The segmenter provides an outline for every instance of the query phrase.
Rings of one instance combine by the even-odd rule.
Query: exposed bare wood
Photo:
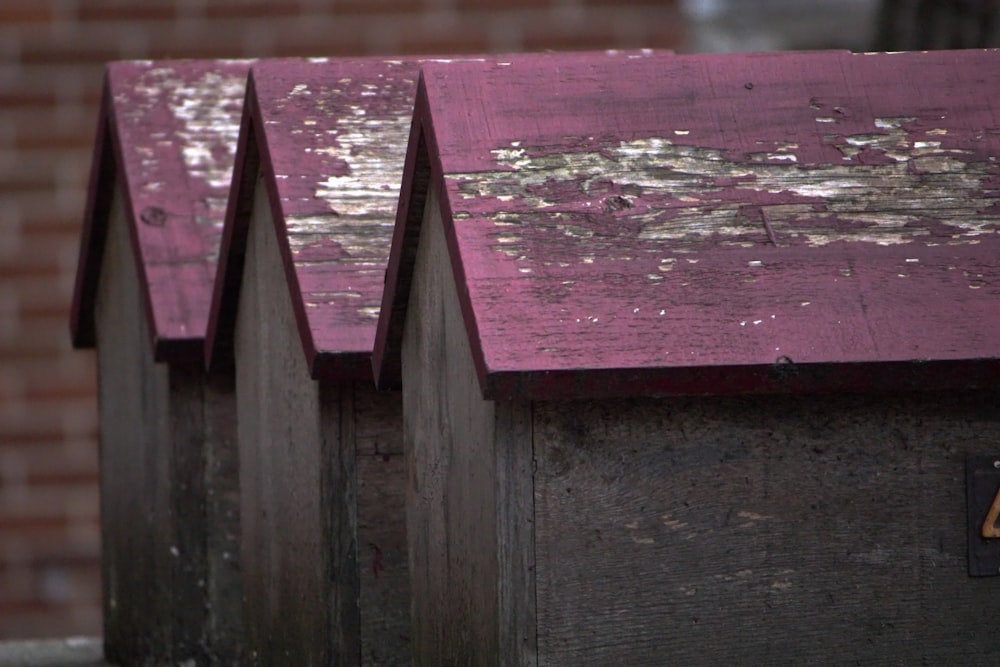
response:
[[[108,659],[125,664],[139,664],[155,655],[163,655],[169,638],[164,611],[165,582],[169,581],[169,515],[165,515],[166,479],[155,453],[169,450],[168,402],[169,386],[168,369],[153,362],[142,310],[142,296],[129,241],[121,191],[112,200],[95,304],[95,322],[99,380],[102,573],[105,649]]]
[[[966,456],[990,454],[1000,365],[997,194],[1000,121],[981,91],[1000,88],[997,51],[954,54],[857,55],[832,53],[737,56],[578,55],[427,65],[417,101],[399,213],[373,359],[381,386],[402,380],[416,661],[422,664],[807,664],[883,662],[937,664],[959,654],[973,664],[991,664],[1000,658],[992,627],[1000,578],[967,577],[967,526],[964,480]]]
[[[981,92],[1000,88],[998,51],[956,53],[876,54],[820,53],[680,56],[642,54],[493,59],[486,63],[433,63],[426,65],[415,118],[429,157],[421,159],[412,140],[407,183],[420,183],[422,167],[446,194],[442,204],[474,356],[484,391],[493,398],[653,394],[914,388],[927,383],[960,387],[994,386],[1000,376],[996,299],[999,295],[997,157],[1000,153],[1000,118]],[[380,368],[391,369],[400,330],[389,312],[375,357]],[[388,305],[408,289],[402,242],[389,267]],[[402,196],[400,240],[418,226],[405,207],[418,193]]]
[[[904,395],[648,400],[535,404],[537,581],[540,655],[550,664],[606,664],[626,657],[629,665],[692,664],[939,663],[960,652],[969,664],[988,664],[1000,658],[989,619],[1000,610],[996,597],[1000,581],[967,577],[963,464],[966,452],[992,453],[994,393]]]
[[[413,605],[414,659],[417,664],[535,664],[534,607],[531,548],[532,510],[530,475],[531,445],[522,435],[530,434],[528,405],[506,404],[498,415],[492,403],[481,401],[437,208],[433,191],[428,199],[403,339],[403,412],[409,481],[407,511]]]
[[[217,245],[235,145],[232,121],[238,119],[248,62],[191,61],[182,63],[115,63],[108,68],[72,318],[76,345],[98,344],[102,425],[101,470],[105,643],[109,658],[130,663],[196,660],[200,664],[228,663],[237,658],[242,628],[238,552],[239,526],[236,489],[232,378],[224,374],[206,375],[200,362]]]
[[[310,376],[301,344],[282,254],[266,186],[258,185],[250,217],[234,344],[236,365],[243,531],[243,572],[246,583],[247,647],[253,663],[395,665],[409,662],[409,608],[404,511],[404,484],[399,395],[375,393],[370,383],[315,381]]]

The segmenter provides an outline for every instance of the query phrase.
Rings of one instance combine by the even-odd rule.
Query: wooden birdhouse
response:
[[[72,315],[72,335],[76,347],[97,347],[99,385],[101,526],[105,653],[110,661],[132,664],[217,660],[229,663],[237,654],[241,631],[238,553],[238,510],[232,377],[203,371],[203,346],[249,62],[235,61],[142,62],[112,63],[107,70],[89,190]]]
[[[264,60],[252,69],[213,304],[208,349],[212,368],[235,368],[243,527],[241,564],[244,582],[247,660],[254,664],[409,664],[409,603],[405,527],[402,416],[399,394],[375,392],[370,362],[418,75],[416,63],[377,59],[335,60]]]
[[[797,664],[998,662],[999,577],[1000,556],[996,525],[1000,364],[1000,107],[1000,52],[976,51],[866,55],[839,52],[736,55],[560,57],[424,65],[374,353],[375,375],[381,387],[402,386],[416,660],[418,664]]]

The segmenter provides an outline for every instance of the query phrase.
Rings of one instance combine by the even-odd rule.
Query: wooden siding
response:
[[[408,660],[409,632],[399,395],[380,395],[364,384],[312,381],[298,337],[298,330],[267,190],[259,179],[248,227],[245,264],[235,331],[237,413],[243,525],[243,569],[247,626],[247,660],[253,664],[403,664]]]
[[[421,243],[415,259],[414,280],[403,339],[403,410],[408,475],[407,512],[413,609],[414,661],[421,665],[462,664],[535,665],[534,593],[530,579],[532,506],[530,480],[531,460],[529,414],[527,404],[495,405],[480,398],[437,206],[433,192],[428,200]]]
[[[110,63],[106,72],[98,140],[94,155],[71,323],[76,346],[91,346],[94,341],[93,304],[106,230],[106,202],[117,181],[124,183],[124,206],[140,268],[136,277],[146,298],[144,309],[157,360],[200,361],[212,294],[206,286],[212,285],[233,165],[240,115],[250,61],[197,60],[193,61],[145,61]]]
[[[294,316],[282,290],[287,290],[265,190],[259,187],[247,242],[247,260],[235,330],[237,422],[241,487],[242,551],[246,628],[245,657],[249,663],[262,665],[284,663],[311,665],[345,661],[358,637],[345,638],[339,635],[342,609],[356,592],[333,585],[332,557],[346,547],[326,543],[325,519],[322,515],[321,482],[325,467],[319,457],[321,450],[339,453],[339,414],[320,411],[319,386],[310,380],[298,340]],[[337,502],[328,508],[340,516],[330,520],[337,525],[345,525],[346,504]],[[338,473],[340,466],[331,465],[330,475]],[[335,404],[340,400],[335,392],[330,400]]]
[[[169,451],[168,399],[169,389],[169,368],[154,363],[148,341],[147,321],[142,317],[142,296],[129,241],[123,199],[119,190],[111,205],[105,250],[95,302],[95,322],[99,380],[102,573],[105,650],[108,659],[125,664],[139,664],[166,650],[163,595],[170,573],[166,566],[170,545],[164,462],[156,455]]]
[[[100,386],[100,471],[105,647],[110,659],[128,664],[154,661],[194,659],[207,664],[225,664],[237,656],[242,628],[238,551],[239,531],[232,380],[225,375],[206,375],[199,363],[162,364],[154,362],[130,238],[120,190],[112,199],[106,246],[95,304],[96,337]]]
[[[853,54],[839,52],[680,56],[642,55],[547,57],[426,64],[415,114],[428,155],[423,166],[446,194],[442,204],[474,356],[484,392],[490,397],[593,397],[615,395],[995,386],[1000,376],[998,225],[1000,119],[983,91],[1000,90],[1000,51],[912,54]],[[410,279],[394,254],[385,303]],[[420,224],[407,213],[405,192],[399,225]],[[379,341],[390,357],[398,340]]]
[[[432,187],[416,251],[413,282],[402,339],[404,423],[409,482],[408,513],[414,610],[414,646],[416,663],[700,665],[735,664],[936,664],[958,654],[971,664],[993,664],[1000,656],[991,631],[1000,579],[967,576],[964,465],[966,454],[996,454],[996,391],[622,399],[607,401],[494,402],[481,400],[436,194]],[[517,608],[503,607],[506,589]]]
[[[867,396],[706,398],[591,402],[537,403],[533,406],[537,474],[535,478],[539,654],[550,664],[608,664],[624,657],[629,665],[808,664],[944,664],[960,654],[963,663],[987,665],[1000,659],[992,620],[999,611],[998,580],[967,577],[964,462],[967,453],[997,454],[995,392]]]

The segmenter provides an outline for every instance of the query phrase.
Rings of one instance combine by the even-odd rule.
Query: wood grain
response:
[[[232,378],[222,375],[207,376],[199,363],[155,363],[142,307],[141,283],[136,276],[136,259],[128,240],[128,225],[120,192],[112,201],[106,248],[95,305],[101,426],[102,567],[106,650],[112,659],[126,663],[196,660],[205,664],[226,664],[238,656],[242,629],[238,550],[239,528],[235,458]]]
[[[381,296],[416,86],[418,63],[380,58],[322,59],[277,59],[258,62],[252,70],[240,146],[240,174],[262,172],[266,181],[301,341],[312,378],[338,381],[370,378],[370,356]],[[230,304],[238,300],[238,279],[229,274],[242,271],[242,246],[246,233],[246,208],[254,196],[251,182],[237,181],[229,223],[223,239],[209,337],[209,349],[223,354],[226,339],[231,335],[233,312]]]
[[[333,622],[352,595],[352,587],[334,587],[333,557],[327,521],[339,526],[344,522],[325,516],[325,511],[343,513],[343,505],[327,506],[321,494],[330,490],[320,481],[340,470],[338,465],[327,470],[319,454],[340,451],[339,410],[320,413],[319,385],[311,380],[297,338],[295,319],[290,306],[266,192],[259,187],[247,244],[247,259],[235,331],[237,418],[241,488],[242,546],[241,557],[245,590],[246,656],[250,664],[291,664],[314,665],[344,660],[357,651],[357,636],[342,637]],[[339,401],[339,391],[331,396],[335,406]],[[342,589],[348,600],[337,597]]]
[[[717,398],[549,403],[534,404],[539,656],[549,664],[606,664],[626,658],[627,664],[936,664],[961,654],[967,664],[990,664],[999,659],[991,619],[997,612],[997,580],[967,577],[963,467],[966,452],[993,452],[990,435],[996,429],[995,392],[865,396]]]
[[[168,368],[153,362],[145,319],[141,316],[142,296],[129,241],[123,198],[120,190],[110,204],[105,250],[95,302],[95,328],[99,376],[101,524],[101,557],[105,653],[110,661],[134,665],[164,654],[170,636],[165,634],[165,585],[169,578],[169,515],[165,515],[166,471],[159,467],[155,453],[169,450],[168,400],[169,388]]]
[[[124,184],[125,210],[139,266],[137,278],[146,297],[145,311],[157,361],[198,361],[202,358],[216,261],[229,188],[249,61],[194,60],[190,61],[144,61],[112,63],[107,68],[82,238],[71,323],[76,346],[91,346],[94,342],[93,301],[102,260],[108,198],[118,179]]]
[[[462,306],[483,391],[490,398],[585,398],[608,394],[609,379],[616,395],[821,391],[883,388],[995,386],[1000,379],[997,251],[1000,118],[981,92],[1000,88],[1000,51],[859,55],[842,52],[727,55],[589,54],[426,64],[414,117],[428,157],[410,156],[408,166],[431,174],[406,176],[411,187],[443,189],[442,207]],[[388,369],[398,343],[398,310],[386,313],[375,359]],[[401,240],[390,261],[386,304],[409,287]],[[404,195],[397,223],[411,229],[417,224],[405,206],[422,194]],[[772,373],[778,364],[790,364],[793,373]]]
[[[409,663],[409,603],[404,511],[404,479],[400,395],[375,393],[369,382],[330,382],[311,379],[301,344],[267,190],[259,178],[250,218],[234,340],[238,411],[245,594],[248,659],[254,664],[345,664],[392,665]]]
[[[453,280],[434,192],[430,193],[414,268],[415,276],[403,338],[403,412],[408,475],[407,512],[412,594],[414,662],[423,665],[452,664],[535,664],[534,597],[530,575],[532,506],[530,480],[520,475],[530,470],[530,441],[522,437],[531,431],[527,404],[509,404],[498,415],[493,403],[481,400]]]

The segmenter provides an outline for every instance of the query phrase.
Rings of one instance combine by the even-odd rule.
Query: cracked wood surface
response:
[[[655,54],[426,65],[406,176],[419,184],[404,195],[386,302],[403,316],[410,260],[403,248],[418,235],[421,200],[421,176],[443,191],[442,208],[481,384],[487,397],[550,397],[615,395],[996,385],[1000,375],[1000,272],[998,222],[1000,187],[1000,116],[989,93],[1000,89],[1000,51],[896,54],[802,53],[670,56]],[[399,325],[386,316],[376,356],[384,384],[392,384]],[[425,165],[418,167],[418,146],[426,145]]]
[[[201,60],[197,61],[138,61],[110,63],[107,68],[90,182],[71,319],[74,344],[81,347],[94,345],[94,306],[112,193],[117,182],[122,184],[134,253],[156,359],[160,361],[195,361],[202,358],[214,273],[233,166],[240,115],[250,61]]]
[[[236,189],[224,239],[208,344],[211,363],[231,363],[231,341],[246,241],[249,208],[257,182],[267,188],[283,258],[288,285],[309,369],[314,378],[343,380],[371,378],[370,358],[381,297],[418,75],[418,63],[381,58],[337,59],[263,60],[253,68],[248,89],[248,103],[238,151]]]

